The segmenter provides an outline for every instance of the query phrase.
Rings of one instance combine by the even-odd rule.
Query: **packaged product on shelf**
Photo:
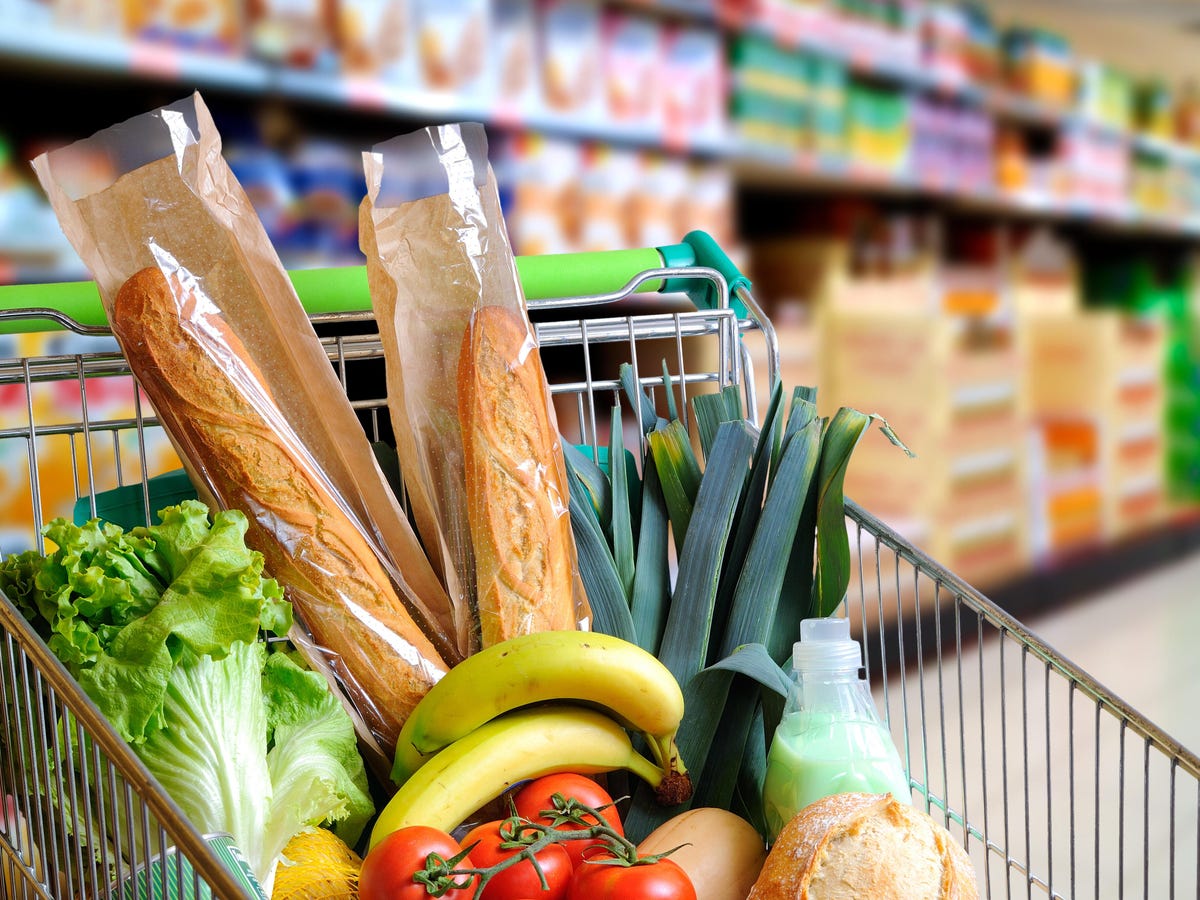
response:
[[[125,24],[123,11],[119,5],[103,0],[50,0],[49,5],[53,9],[52,26],[99,35],[118,36],[124,34]],[[19,11],[27,14],[33,9],[33,4],[20,4]],[[41,16],[34,16],[35,20]]]
[[[578,251],[582,247],[584,223],[581,177],[583,169],[583,145],[577,140],[553,138],[529,132],[509,136],[498,148],[496,166],[499,175],[506,184],[505,193],[509,198],[506,219],[516,251],[524,256]]]
[[[282,153],[259,142],[246,140],[226,142],[224,154],[231,169],[242,186],[261,221],[274,248],[288,268],[302,267],[304,261],[306,236],[303,229],[291,170],[288,161]]]
[[[400,465],[419,529],[427,545],[441,550],[436,562],[445,575],[455,613],[455,641],[463,655],[521,634],[589,627],[590,613],[579,575],[569,516],[565,458],[550,397],[505,228],[482,125],[472,123],[429,128],[384,142],[363,157],[369,191],[361,207],[361,233],[371,291],[387,365],[388,401],[392,421],[409,424],[396,433]]]
[[[288,244],[295,267],[359,264],[362,260],[358,245],[357,209],[366,191],[358,155],[349,144],[335,139],[311,137],[302,141],[291,153],[288,161],[294,193],[295,238]]]
[[[597,123],[603,121],[604,112],[603,47],[601,35],[601,15],[598,6],[588,0],[542,0],[539,9],[539,54],[543,105],[550,114],[564,116],[576,121]]]
[[[230,54],[242,51],[241,7],[237,0],[167,0],[157,3],[124,3],[127,33],[133,38],[167,42],[186,49],[225,54]]]
[[[968,77],[968,62],[971,33],[967,10],[961,4],[950,2],[927,2],[922,5],[921,20],[921,67],[937,80],[953,84],[964,83]]]
[[[486,89],[490,54],[490,5],[488,0],[413,0],[415,25],[415,61],[418,83],[429,90],[453,92],[473,101],[478,101],[482,92]]]
[[[1032,98],[1060,108],[1072,108],[1076,97],[1076,62],[1068,42],[1060,35],[1042,29],[1015,27],[1006,31],[1002,39],[1005,79],[1009,87]]]
[[[688,166],[684,159],[655,151],[645,151],[642,161],[640,184],[634,195],[635,218],[638,224],[638,235],[636,246],[651,247],[667,245],[678,241],[681,234],[679,230],[689,190]]]
[[[733,248],[737,245],[734,203],[734,193],[733,176],[728,166],[718,163],[692,160],[689,164],[688,180],[689,186],[685,192],[684,202],[680,205],[681,221],[677,224],[676,235],[683,235],[694,229],[707,231],[722,248]],[[793,381],[788,383],[810,383]]]
[[[315,69],[332,72],[338,68],[336,40],[338,21],[335,0],[245,0],[244,19],[251,53],[264,60],[301,69]]]
[[[413,66],[413,43],[412,0],[338,0],[338,47],[341,70],[344,75],[397,84],[411,83],[414,77]]]
[[[294,607],[298,624],[290,634],[310,665],[341,690],[368,758],[386,776],[400,723],[432,683],[460,658],[452,638],[454,617],[445,591],[380,469],[364,431],[252,206],[222,156],[220,137],[202,100],[196,95],[95,134],[82,142],[83,149],[99,147],[124,163],[117,179],[67,186],[56,177],[80,146],[72,145],[38,156],[33,165],[66,232],[93,274],[117,341],[177,450],[200,498],[212,509],[239,509],[248,519],[247,545],[258,552]]]
[[[1148,79],[1136,85],[1134,98],[1135,124],[1136,128],[1145,134],[1164,140],[1172,140],[1174,136],[1173,105],[1173,95],[1171,89],[1160,79]]]
[[[637,247],[640,231],[635,194],[640,186],[642,159],[640,151],[596,143],[584,148],[583,169],[580,180],[582,190],[583,222],[581,249],[586,252]]]
[[[664,28],[663,55],[661,70],[664,138],[668,146],[681,147],[718,143],[725,138],[728,97],[724,42],[716,29],[700,26],[675,25]]]
[[[809,57],[807,69],[809,78],[811,105],[809,149],[821,158],[839,159],[844,155],[847,123],[847,105],[849,78],[846,66],[842,61],[819,54],[814,54]]]
[[[540,112],[541,92],[539,77],[536,0],[493,0],[491,41],[493,59],[491,81],[493,88],[492,108],[494,118],[500,121],[521,121]]]
[[[661,29],[659,22],[645,15],[610,10],[605,12],[603,21],[605,108],[606,119],[613,124],[652,131],[661,126],[663,118],[660,91],[663,85],[660,68],[662,54]]]
[[[733,39],[730,51],[731,62],[729,115],[731,132],[748,145],[791,153],[807,149],[806,136],[810,123],[810,97],[807,73],[807,54],[783,48],[773,41],[760,35],[744,33]]]

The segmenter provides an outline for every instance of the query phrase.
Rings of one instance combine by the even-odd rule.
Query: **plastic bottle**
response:
[[[910,782],[885,724],[878,714],[864,678],[859,677],[863,654],[859,643],[850,637],[848,620],[841,618],[805,619],[801,624],[801,640],[793,645],[793,672],[794,684],[769,750],[764,786],[764,807],[771,840],[800,809],[823,797],[842,792],[892,793],[901,803],[912,803]]]

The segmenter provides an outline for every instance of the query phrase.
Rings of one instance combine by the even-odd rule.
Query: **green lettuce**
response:
[[[127,531],[96,520],[78,526],[57,518],[43,530],[55,547],[47,556],[28,552],[0,562],[0,589],[14,602],[199,831],[229,833],[265,883],[287,840],[306,827],[327,824],[353,845],[374,811],[352,722],[323,677],[302,667],[280,650],[271,651],[262,635],[286,636],[292,622],[291,608],[277,582],[264,576],[262,555],[245,547],[246,517],[236,510],[210,514],[206,505],[193,500],[162,510],[159,524]]]

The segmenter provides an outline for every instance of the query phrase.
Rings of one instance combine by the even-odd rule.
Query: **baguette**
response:
[[[840,793],[821,799],[804,808],[783,827],[747,900],[979,900],[973,869],[967,853],[942,826],[922,811],[896,801],[890,794]]]
[[[137,272],[121,286],[113,305],[114,331],[139,378],[153,387],[157,413],[186,458],[212,486],[221,505],[240,508],[249,518],[247,545],[263,554],[267,569],[279,582],[317,645],[325,654],[366,726],[390,754],[404,719],[433,683],[447,671],[446,663],[406,608],[371,545],[345,511],[278,410],[245,347],[219,316],[204,314],[205,296],[180,279],[152,267]]]
[[[568,511],[565,472],[546,398],[546,381],[537,348],[533,345],[523,315],[502,306],[484,306],[475,312],[464,336],[458,368],[458,401],[464,448],[464,473],[468,518],[476,565],[478,616],[484,648],[515,636],[542,631],[575,629],[573,541]]]

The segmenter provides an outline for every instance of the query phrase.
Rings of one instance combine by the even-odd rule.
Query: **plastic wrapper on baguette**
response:
[[[579,575],[569,512],[565,462],[549,390],[518,277],[481,124],[467,123],[426,128],[379,144],[363,157],[368,192],[360,209],[360,239],[385,356],[390,418],[409,427],[397,431],[397,450],[417,525],[426,546],[433,549],[456,610],[459,649],[467,653],[515,636],[539,631],[590,627],[590,611]]]
[[[452,636],[453,618],[447,595],[377,464],[369,442],[253,208],[221,154],[219,135],[199,94],[97,133],[91,138],[38,157],[33,165],[70,241],[94,275],[116,338],[202,497],[212,507],[241,509],[250,521],[247,544],[263,554],[269,573],[283,585],[298,617],[292,637],[314,667],[329,676],[356,723],[367,760],[385,776],[401,723],[426,690],[459,658]],[[109,172],[82,171],[77,162],[100,157],[113,161]]]

